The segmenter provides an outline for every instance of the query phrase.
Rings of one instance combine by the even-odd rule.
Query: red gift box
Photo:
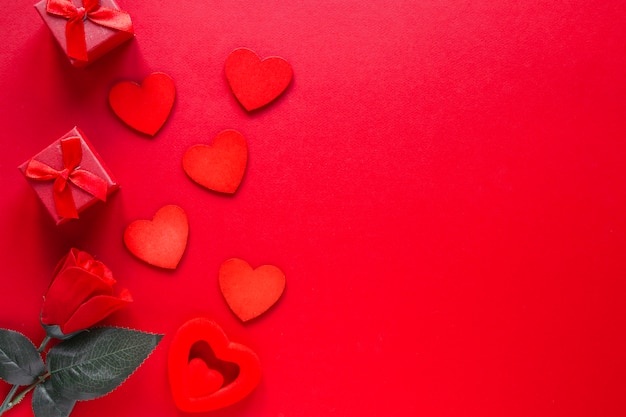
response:
[[[106,197],[120,187],[98,154],[80,129],[74,128],[29,160],[18,167],[57,224],[61,224],[73,218],[78,218],[78,214],[98,201],[106,201]]]
[[[121,10],[114,0],[40,0],[35,7],[74,67],[84,67],[124,42],[135,37],[131,19],[129,14]]]

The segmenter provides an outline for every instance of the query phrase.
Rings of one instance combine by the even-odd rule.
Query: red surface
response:
[[[167,385],[166,357],[174,332],[188,319],[204,315],[218,322],[232,339],[252,348],[260,357],[264,376],[258,388],[243,401],[211,416],[418,416],[622,416],[626,414],[626,82],[626,4],[622,0],[549,2],[543,1],[364,1],[235,2],[119,0],[133,18],[137,37],[84,70],[72,69],[29,1],[17,0],[1,4],[0,90],[2,196],[0,203],[1,326],[21,331],[38,342],[44,335],[37,322],[41,301],[56,262],[73,246],[89,251],[111,268],[120,286],[129,288],[135,301],[108,322],[166,334],[160,346],[139,371],[107,398],[77,404],[74,416],[185,415],[176,410]],[[79,222],[56,228],[16,167],[75,125],[82,127],[122,186],[106,204],[91,208]],[[209,140],[224,129],[236,129],[248,140],[249,160],[244,180],[234,197],[210,193],[188,179],[180,166],[183,153],[192,145]],[[167,72],[176,82],[177,98],[170,118],[153,140],[136,133],[120,122],[107,105],[108,90],[120,80],[138,80],[155,71]],[[220,263],[238,256],[254,265],[274,264],[286,273],[287,289],[272,311],[243,325],[225,304],[216,280]],[[285,94],[265,108],[248,115],[232,95],[223,73],[226,56],[243,45],[263,56],[281,55],[293,66],[294,80]],[[149,218],[165,204],[179,204],[188,214],[190,229],[188,247],[176,271],[159,270],[135,259],[122,244],[123,228],[138,218]],[[15,416],[31,415],[26,401],[11,413]]]

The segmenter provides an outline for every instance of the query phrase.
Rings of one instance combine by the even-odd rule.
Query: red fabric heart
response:
[[[247,144],[245,138],[238,132],[234,130],[225,130],[217,135],[211,145],[198,144],[191,147],[184,153],[182,162],[184,170],[192,180],[205,187],[212,190],[225,193],[235,193],[243,177],[247,162]]]
[[[280,57],[269,57],[261,60],[256,53],[246,48],[239,48],[230,53],[225,64],[226,77],[233,93],[242,106],[249,111],[259,108],[271,102],[284,92],[290,83],[293,75],[291,65],[284,59]]]
[[[214,322],[205,318],[195,318],[182,325],[174,336],[170,348],[168,358],[168,375],[172,396],[175,404],[183,412],[204,412],[219,409],[238,402],[252,392],[261,380],[261,370],[259,358],[252,350],[245,346],[229,341],[222,329]],[[235,364],[239,370],[232,381],[226,379],[216,370],[210,368],[203,358],[190,358],[193,346],[199,343],[207,343],[217,359]]]
[[[152,265],[163,268],[172,269],[176,268],[185,250],[188,236],[188,219],[182,208],[172,205],[167,205],[158,210],[151,221],[145,220],[139,220],[132,223],[127,227],[124,233],[124,241],[130,252],[140,259]]]
[[[153,136],[158,132],[169,116],[175,100],[175,86],[173,80],[166,74],[157,72],[148,75],[140,85],[134,82],[122,81],[113,86],[109,93],[109,104],[116,115],[126,124],[140,132]]]
[[[275,304],[282,294],[285,287],[285,276],[279,268],[271,265],[264,265],[254,269],[244,260],[235,258],[225,261],[221,266],[219,272],[219,283],[221,291],[227,303],[235,315],[245,322],[262,314]]]

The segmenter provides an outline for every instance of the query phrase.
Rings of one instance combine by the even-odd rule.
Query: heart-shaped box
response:
[[[219,409],[236,403],[252,392],[261,380],[261,370],[259,358],[251,349],[243,345],[229,341],[228,337],[217,323],[206,318],[195,318],[182,325],[175,335],[171,344],[168,357],[168,374],[172,396],[177,408],[185,412],[204,412]]]

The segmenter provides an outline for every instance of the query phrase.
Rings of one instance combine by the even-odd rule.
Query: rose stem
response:
[[[17,391],[19,387],[18,385],[13,385],[11,389],[0,407],[0,415],[1,415],[7,410],[10,408],[11,401],[13,397]]]
[[[43,351],[49,342],[50,342],[51,338],[50,336],[46,335],[39,347],[38,350],[39,353],[43,352]]]

